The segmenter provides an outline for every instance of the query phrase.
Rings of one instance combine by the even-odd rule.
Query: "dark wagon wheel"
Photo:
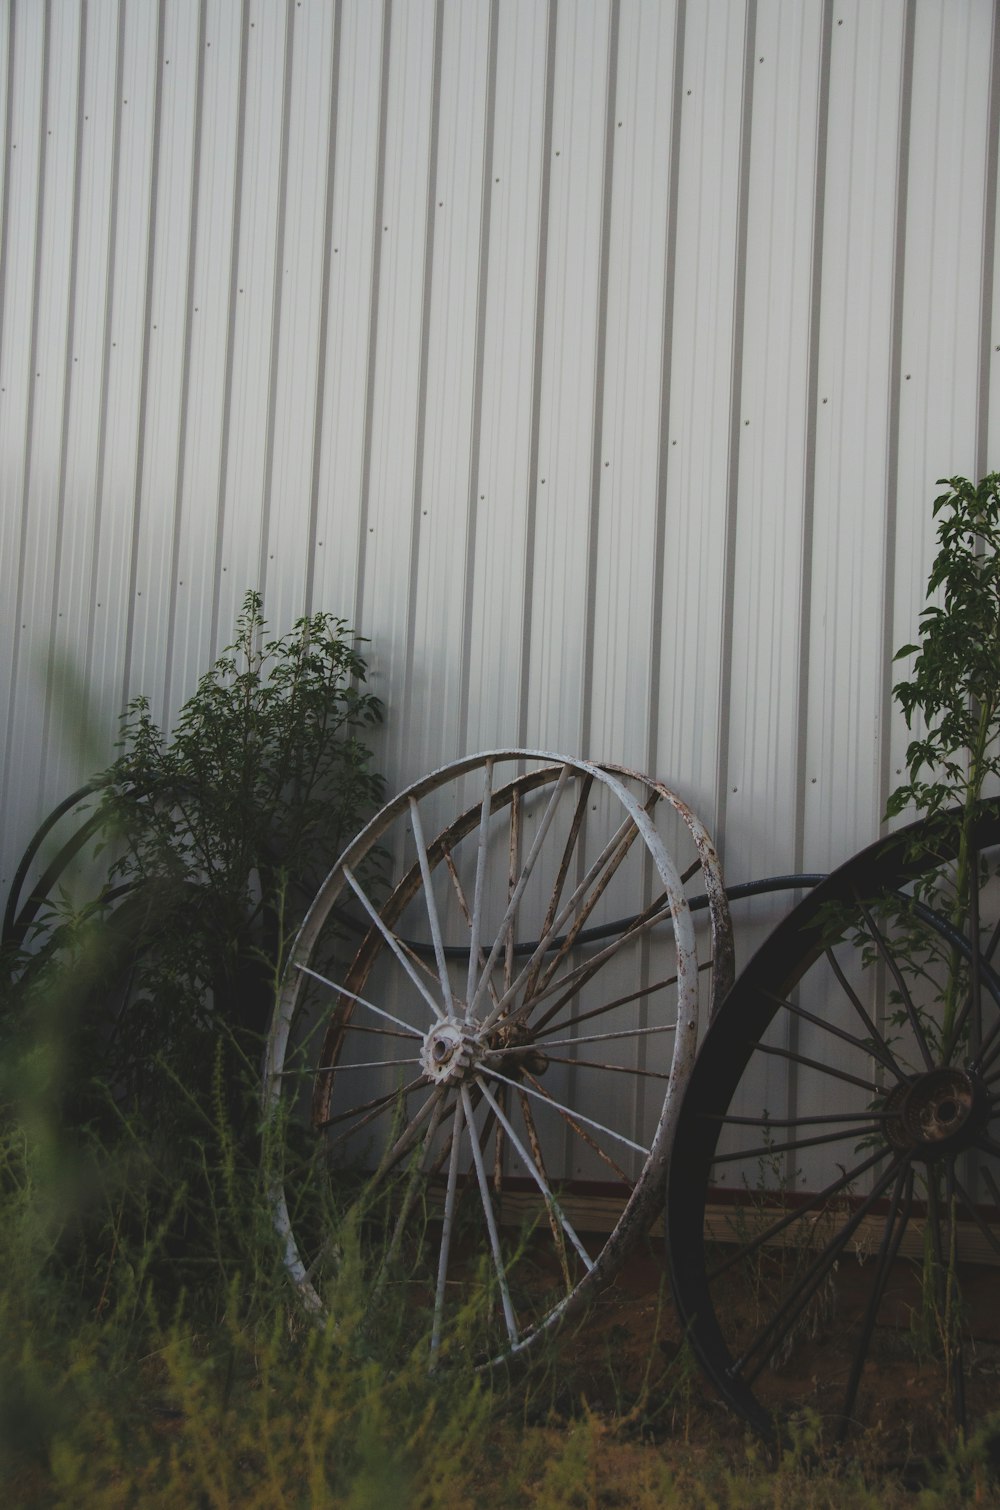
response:
[[[473,1344],[484,1362],[515,1353],[576,1309],[609,1277],[656,1212],[681,1088],[694,1059],[700,994],[732,977],[728,917],[714,852],[702,826],[667,787],[619,768],[516,750],[461,760],[414,785],[382,810],[336,863],[306,917],[287,966],[266,1052],[264,1103],[282,1148],[271,1200],[290,1273],[307,1307],[323,1313],[336,1290],[342,1223],[359,1234],[375,1297],[405,1281],[408,1303],[427,1313],[435,1355],[471,1289],[487,1295]],[[688,906],[688,891],[709,892],[709,926],[698,932]],[[362,939],[348,946],[344,909],[352,911]],[[487,1284],[474,1260],[485,1254]]]
[[[916,825],[860,853],[814,889],[781,923],[738,978],[707,1034],[682,1103],[668,1190],[669,1257],[677,1306],[696,1355],[725,1400],[765,1435],[773,1435],[783,1413],[811,1405],[836,1437],[868,1417],[870,1380],[889,1370],[905,1371],[906,1424],[914,1440],[945,1425],[960,1432],[995,1406],[1000,1337],[996,1324],[1000,1251],[1000,983],[990,963],[995,938],[976,916],[977,951],[926,902],[944,898],[955,851],[954,826],[927,845],[927,830]],[[1000,842],[1000,810],[983,803],[975,836],[978,854]]]

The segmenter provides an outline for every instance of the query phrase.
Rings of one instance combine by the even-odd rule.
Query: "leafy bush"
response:
[[[39,1264],[67,1264],[101,1307],[125,1289],[143,1290],[119,1257],[139,1245],[176,1296],[195,1272],[209,1308],[226,1305],[204,1282],[213,1273],[224,1289],[243,1268],[269,1264],[266,1209],[255,1197],[261,1177],[258,1126],[259,1063],[284,945],[326,870],[383,792],[363,735],[382,720],[381,702],[365,689],[366,666],[344,621],[322,613],[300,620],[286,637],[268,640],[258,594],[245,597],[234,640],[200,681],[169,736],[154,722],[146,698],[136,698],[123,717],[117,758],[102,778],[97,847],[106,880],[82,907],[64,897],[43,913],[7,984],[0,1020],[0,1108],[47,1165],[76,1169],[73,1181],[61,1180],[39,1234]]]

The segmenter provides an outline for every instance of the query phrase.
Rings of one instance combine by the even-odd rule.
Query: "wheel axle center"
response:
[[[479,1058],[479,1042],[473,1031],[456,1021],[444,1021],[436,1024],[426,1033],[420,1052],[420,1063],[425,1074],[437,1083],[456,1082],[469,1077]]]
[[[969,1141],[979,1129],[985,1104],[982,1088],[978,1081],[963,1071],[952,1068],[940,1068],[921,1074],[905,1087],[899,1087],[889,1099],[888,1108],[896,1114],[888,1125],[888,1137],[895,1147],[931,1156],[952,1149],[956,1140]]]

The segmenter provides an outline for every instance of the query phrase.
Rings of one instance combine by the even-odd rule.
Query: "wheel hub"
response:
[[[479,1041],[474,1033],[455,1020],[436,1023],[424,1037],[420,1055],[421,1067],[428,1078],[440,1084],[459,1081],[469,1077],[479,1057]]]
[[[939,1068],[921,1074],[907,1085],[896,1087],[885,1104],[894,1115],[887,1126],[889,1141],[900,1151],[908,1150],[931,1159],[969,1143],[981,1131],[988,1114],[988,1105],[984,1088],[978,1079],[955,1068]]]

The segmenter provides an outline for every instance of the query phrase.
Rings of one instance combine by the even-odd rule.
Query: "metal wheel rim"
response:
[[[675,1299],[686,1334],[702,1366],[727,1403],[764,1436],[773,1438],[782,1429],[756,1388],[766,1359],[780,1348],[782,1329],[794,1330],[802,1314],[777,1304],[747,1341],[734,1341],[735,1327],[720,1317],[727,1260],[714,1257],[706,1243],[706,1219],[722,1159],[716,1161],[726,1122],[735,1124],[739,1094],[755,1056],[783,1051],[762,1045],[770,1026],[783,1017],[802,1020],[801,1008],[809,1005],[803,984],[824,953],[822,942],[831,907],[891,892],[955,858],[952,842],[945,836],[932,854],[920,848],[926,827],[918,823],[869,847],[821,882],[776,928],[738,978],[709,1030],[684,1094],[675,1136],[685,1155],[671,1164],[667,1198],[668,1257]],[[887,1132],[866,1131],[853,1150],[848,1136],[840,1147],[849,1151],[840,1167],[848,1173],[864,1162],[859,1144],[868,1138],[868,1150],[887,1149],[871,1176],[887,1208],[883,1216],[877,1197],[871,1208],[881,1224],[873,1284],[861,1318],[860,1334],[835,1424],[839,1439],[852,1427],[874,1334],[908,1225],[916,1219],[913,1172],[951,1170],[945,1182],[954,1197],[960,1220],[980,1229],[992,1261],[1000,1260],[1000,1190],[996,1165],[978,1177],[992,1211],[982,1216],[983,1198],[968,1200],[962,1178],[955,1175],[963,1155],[993,1159],[1000,1154],[997,1123],[1000,1041],[1000,978],[981,955],[974,961],[968,944],[939,920],[933,925],[948,949],[957,948],[978,978],[989,1015],[985,1070],[965,1065],[987,1083],[989,1106],[981,1115],[986,1124],[975,1136],[970,1122],[945,1158],[920,1139],[900,1133],[890,1096],[869,1097],[884,1129],[895,1129],[896,1148]],[[968,1426],[963,1384],[969,1363],[950,1345],[946,1396],[955,1403],[955,1423],[961,1432]],[[795,1205],[784,1186],[788,1210],[772,1218],[784,1228],[769,1239],[776,1247],[789,1244],[788,1234],[808,1220],[818,1225],[824,1206]],[[801,1107],[800,1131],[782,1131],[777,1137],[798,1147],[777,1147],[786,1163],[804,1156],[807,1136],[835,1126],[832,1114],[804,1126],[808,1108]],[[980,850],[1000,845],[1000,804],[982,803],[974,842]],[[927,1102],[935,1088],[930,1067],[920,1064],[909,1078],[917,1090],[898,1093],[897,1104]],[[949,1219],[931,1209],[930,1195],[940,1180],[922,1175],[927,1196],[926,1226],[950,1233]],[[767,1250],[756,1235],[724,1242],[720,1251],[741,1246],[747,1259]],[[759,1157],[760,1144],[740,1159],[728,1159],[731,1172]],[[856,1219],[858,1207],[845,1208],[840,1234]],[[837,1046],[836,1028],[826,1027],[827,1044]],[[848,1233],[836,1261],[847,1252],[853,1233]],[[844,1081],[845,1093],[867,1094]],[[817,1293],[797,1295],[808,1307]],[[839,1192],[832,1190],[828,1204],[835,1209]],[[817,1289],[830,1275],[818,1274]],[[951,1060],[962,1058],[955,1044]],[[756,1115],[758,1129],[767,1117]],[[837,1075],[835,1060],[827,1073]]]
[[[319,1122],[328,1121],[334,1087],[356,1066],[342,1058],[344,1037],[351,1033],[355,1013],[373,1023],[378,1019],[385,1034],[404,1033],[372,1015],[378,1006],[367,1001],[365,985],[377,961],[390,959],[394,970],[412,978],[404,983],[406,993],[429,985],[428,1022],[417,1048],[418,1070],[431,1088],[424,1105],[443,1088],[426,1079],[435,1069],[429,1056],[451,1046],[451,1035],[471,1029],[473,1068],[454,1072],[437,1101],[459,1130],[461,1141],[452,1137],[445,1190],[445,1212],[461,1180],[454,1168],[464,1160],[478,1185],[483,1223],[506,1328],[506,1341],[487,1362],[520,1353],[541,1335],[581,1308],[589,1296],[615,1272],[631,1245],[652,1219],[662,1187],[680,1093],[692,1065],[698,1030],[699,968],[696,941],[683,883],[651,817],[632,791],[637,786],[653,810],[670,811],[686,833],[697,859],[695,870],[710,899],[711,929],[718,955],[714,978],[724,988],[731,957],[726,904],[714,851],[702,826],[675,794],[661,784],[622,769],[530,751],[502,750],[458,761],[414,784],[383,809],[345,851],[318,892],[291,951],[269,1037],[264,1072],[263,1105],[272,1120],[280,1117],[297,1016],[303,1015],[304,982],[325,927],[347,892],[358,892],[356,868],[404,822],[408,825],[416,855],[397,877],[387,897],[367,913],[369,928],[349,967],[337,977],[329,1023],[323,1029],[322,1063],[328,1070],[316,1080],[314,1103]],[[626,854],[634,848],[669,899],[670,949],[676,973],[676,1030],[667,1071],[648,1072],[666,1088],[652,1139],[642,1150],[644,1161],[624,1210],[596,1257],[584,1256],[590,1267],[558,1302],[526,1324],[508,1314],[511,1306],[483,1182],[491,1137],[504,1118],[503,1097],[510,1097],[509,1113],[516,1104],[521,1120],[521,1164],[535,1180],[525,1146],[525,1128],[539,1116],[559,1115],[571,1129],[566,1139],[580,1136],[607,1143],[608,1126],[596,1119],[588,1124],[570,1105],[558,1113],[545,1104],[522,1071],[510,1085],[502,1087],[493,1048],[496,1030],[510,1016],[530,1017],[529,1000],[544,980],[547,956],[533,954],[522,969],[513,974],[505,937],[481,937],[488,911],[474,899],[489,886],[488,857],[482,862],[484,877],[479,881],[479,860],[465,900],[468,934],[466,955],[473,955],[473,939],[478,939],[478,966],[466,974],[466,993],[460,1004],[445,999],[446,988],[454,995],[453,966],[445,959],[439,901],[426,902],[439,886],[443,857],[465,840],[487,855],[498,830],[519,828],[528,803],[537,796],[540,830],[550,823],[553,834],[572,812],[567,838],[560,834],[548,853],[544,836],[518,859],[517,882],[507,881],[507,913],[513,908],[520,937],[565,937],[583,911],[585,923],[598,914],[586,912],[591,894],[601,888],[600,902],[605,905],[626,861],[607,859],[567,917],[562,917],[574,894],[567,879],[589,817],[587,799],[601,795],[607,804],[616,805],[622,824],[627,825]],[[313,1281],[308,1254],[301,1252],[281,1170],[269,1190],[273,1216],[283,1244],[285,1264],[307,1309],[323,1315],[324,1301]],[[390,937],[411,906],[424,907],[434,956],[426,973],[401,958]],[[544,928],[531,932],[516,915],[523,902],[512,896],[527,870],[529,886],[543,871],[542,854],[552,867],[557,853],[562,880],[551,881]],[[477,783],[477,797],[430,840],[423,831],[422,809],[462,778]],[[539,1187],[551,1222],[553,1206],[563,1246],[585,1252],[558,1202],[544,1164],[540,1165],[547,1189]],[[435,1315],[442,1309],[441,1294],[448,1268],[450,1236],[442,1235],[439,1283],[435,1295]],[[481,1140],[483,1157],[477,1155],[467,1129],[478,1118],[491,1120]],[[598,946],[596,960],[606,953],[616,966],[620,944]],[[518,1129],[511,1125],[501,1134],[509,1152],[515,1146]],[[441,1325],[435,1320],[432,1353],[438,1350]],[[551,979],[574,981],[571,967]],[[438,1116],[438,1111],[424,1112],[425,1126]],[[658,1024],[638,1032],[662,1033]],[[559,997],[550,981],[547,995]],[[531,1159],[540,1164],[532,1141]],[[435,974],[439,989],[427,979]],[[580,986],[585,990],[594,972]]]

